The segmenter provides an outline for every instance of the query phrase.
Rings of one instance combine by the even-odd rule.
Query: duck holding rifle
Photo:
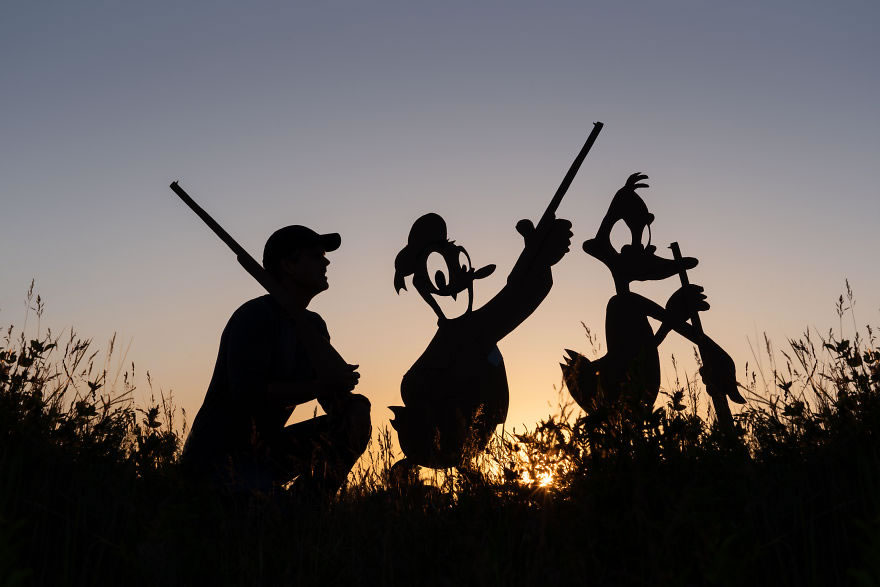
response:
[[[572,234],[570,221],[553,218],[535,227],[529,220],[520,221],[515,228],[526,240],[520,259],[527,258],[529,262],[517,263],[500,292],[480,309],[473,309],[474,282],[492,274],[496,266],[488,265],[475,269],[465,248],[448,239],[446,222],[437,213],[429,213],[417,219],[410,230],[407,244],[396,257],[394,283],[396,291],[406,290],[406,279],[412,276],[412,285],[438,317],[438,328],[431,342],[401,380],[401,394],[404,406],[392,406],[392,425],[398,433],[399,443],[406,457],[394,467],[411,471],[416,465],[434,468],[460,467],[466,469],[469,456],[484,448],[496,426],[505,421],[509,402],[508,384],[503,358],[496,344],[533,313],[550,291],[552,284],[551,268],[568,252]],[[459,315],[447,315],[439,303],[460,302],[463,309]]]
[[[583,250],[606,265],[611,272],[617,293],[607,303],[605,327],[607,354],[594,362],[570,349],[561,365],[565,383],[575,401],[590,414],[604,409],[620,417],[639,414],[652,410],[660,387],[660,368],[658,347],[670,331],[674,330],[698,346],[704,366],[701,372],[710,392],[720,396],[726,409],[726,397],[739,404],[745,401],[738,392],[733,361],[722,348],[686,320],[697,312],[710,309],[702,287],[686,283],[671,296],[664,307],[630,290],[633,281],[659,281],[694,268],[698,262],[696,258],[688,257],[669,259],[658,256],[654,245],[650,245],[650,226],[655,218],[635,189],[647,187],[646,175],[634,172],[615,195],[595,237],[583,243]],[[611,241],[612,227],[622,220],[631,232],[631,242],[615,249]],[[661,322],[655,334],[648,320],[649,316]],[[642,243],[647,228],[647,244]]]

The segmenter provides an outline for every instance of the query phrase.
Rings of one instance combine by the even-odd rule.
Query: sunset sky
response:
[[[25,291],[33,278],[48,307],[42,323],[57,331],[71,326],[103,347],[114,331],[142,375],[145,371],[194,418],[211,375],[220,333],[233,309],[262,292],[223,245],[167,188],[175,179],[259,260],[265,238],[281,225],[298,224],[342,235],[342,247],[330,255],[330,289],[314,300],[344,358],[361,365],[361,391],[372,400],[375,427],[388,423],[388,405],[400,404],[399,381],[437,329],[433,313],[414,291],[394,293],[392,263],[416,217],[433,210],[446,218],[450,237],[467,248],[476,266],[497,263],[496,273],[475,286],[478,307],[501,288],[523,244],[514,227],[519,218],[538,219],[596,120],[606,125],[558,212],[574,224],[573,250],[554,269],[554,288],[540,309],[500,344],[512,389],[508,427],[533,424],[555,406],[563,348],[589,352],[581,321],[604,339],[604,311],[614,287],[608,270],[579,247],[595,233],[613,194],[633,171],[651,177],[641,194],[654,215],[653,242],[662,253],[672,240],[701,261],[690,279],[704,286],[713,308],[702,317],[705,331],[729,351],[741,369],[764,331],[780,346],[809,326],[825,331],[838,325],[833,306],[848,277],[855,293],[857,322],[880,324],[880,188],[880,67],[880,4],[872,0],[834,2],[233,2],[42,2],[7,0],[0,8],[0,325],[23,324]],[[665,368],[673,352],[693,371],[690,347],[674,335],[660,350]],[[679,284],[673,280],[633,287],[662,304]]]

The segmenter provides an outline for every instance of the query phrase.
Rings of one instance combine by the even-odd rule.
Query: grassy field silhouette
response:
[[[872,328],[859,329],[852,316],[853,295],[848,286],[837,307],[840,329],[823,334],[808,331],[778,352],[765,337],[759,365],[746,368],[747,405],[736,417],[735,439],[716,428],[698,377],[681,376],[659,406],[636,421],[621,423],[605,414],[575,412],[562,395],[559,409],[531,430],[495,436],[488,451],[474,456],[479,475],[440,471],[427,480],[394,480],[388,472],[396,457],[388,430],[381,430],[340,494],[318,503],[284,491],[274,495],[227,495],[183,478],[175,465],[186,429],[172,401],[161,393],[145,406],[133,400],[134,365],[114,360],[114,340],[104,354],[75,334],[8,329],[0,346],[0,585],[61,584],[407,584],[557,584],[565,580],[598,585],[756,585],[880,584],[880,351]],[[34,317],[42,317],[43,301],[29,291]]]

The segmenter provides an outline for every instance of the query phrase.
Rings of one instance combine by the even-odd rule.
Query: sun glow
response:
[[[553,473],[548,471],[538,473],[534,479],[527,471],[522,474],[521,480],[523,484],[531,486],[536,486],[540,488],[545,488],[550,486],[553,484],[554,478]]]
[[[537,481],[538,487],[546,487],[550,486],[553,482],[553,476],[551,472],[540,473],[538,477]]]

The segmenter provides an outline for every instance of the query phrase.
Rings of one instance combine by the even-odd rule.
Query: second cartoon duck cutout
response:
[[[635,190],[649,186],[641,182],[648,177],[635,172],[615,195],[595,237],[583,243],[583,250],[606,265],[611,272],[617,293],[607,303],[605,327],[607,354],[594,362],[573,351],[569,351],[562,368],[565,382],[571,394],[580,406],[589,413],[605,409],[618,418],[629,418],[653,409],[660,385],[660,368],[658,346],[672,329],[698,346],[704,364],[703,377],[716,405],[719,417],[730,419],[726,396],[738,403],[744,402],[737,389],[734,364],[726,352],[699,329],[685,321],[690,317],[709,308],[702,287],[685,283],[670,297],[665,307],[629,290],[633,281],[657,281],[681,274],[697,265],[697,259],[690,257],[667,259],[656,255],[656,247],[650,244],[650,227],[654,217]],[[632,241],[616,251],[611,241],[612,227],[622,220],[631,231]],[[661,321],[658,331],[653,332],[648,317]],[[648,245],[641,244],[647,228]],[[722,426],[729,427],[730,421],[721,421]]]

